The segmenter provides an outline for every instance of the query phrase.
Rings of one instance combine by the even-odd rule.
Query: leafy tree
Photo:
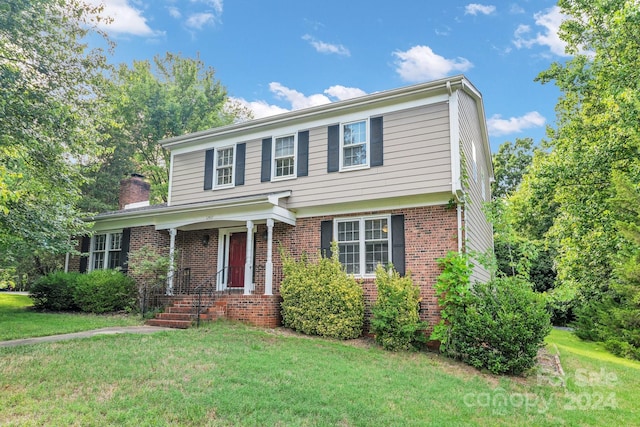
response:
[[[557,128],[549,134],[547,153],[534,156],[534,162],[513,200],[521,230],[544,239],[558,251],[554,259],[561,285],[577,289],[579,312],[578,332],[583,336],[598,337],[603,318],[609,310],[603,310],[605,302],[620,306],[619,300],[609,298],[617,275],[616,271],[620,262],[617,254],[627,249],[629,242],[616,230],[621,212],[612,176],[622,174],[635,184],[640,181],[640,164],[637,160],[640,147],[640,136],[637,120],[640,114],[640,11],[636,2],[623,0],[562,0],[558,3],[567,18],[561,25],[559,35],[567,44],[567,52],[575,55],[564,64],[555,63],[537,77],[541,83],[555,82],[562,93],[557,105]]]
[[[250,117],[249,112],[230,101],[224,87],[215,77],[215,69],[206,66],[199,58],[192,59],[169,53],[164,56],[157,56],[151,61],[134,61],[131,68],[122,63],[105,84],[108,108],[107,114],[112,120],[104,131],[109,136],[103,143],[109,148],[88,172],[95,180],[86,194],[93,200],[85,207],[102,210],[106,207],[115,207],[117,201],[113,196],[117,191],[119,180],[134,171],[144,175],[150,180],[153,201],[166,201],[168,186],[170,155],[157,142],[163,139],[224,125]]]
[[[504,197],[514,192],[517,188],[533,160],[534,146],[533,139],[529,138],[517,138],[514,143],[507,141],[500,145],[497,153],[493,154],[492,159],[493,163],[495,180],[492,184],[492,195],[495,199]]]
[[[106,66],[105,58],[101,50],[87,50],[81,39],[96,31],[98,7],[89,6],[80,0],[11,0],[0,4],[0,175],[0,266],[10,264],[16,252],[41,254],[48,253],[64,253],[73,246],[67,237],[81,231],[84,226],[76,207],[82,178],[78,171],[78,165],[88,154],[98,152],[95,142],[99,139],[94,125],[101,87],[97,83]]]

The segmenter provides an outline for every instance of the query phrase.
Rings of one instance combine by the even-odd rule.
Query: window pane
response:
[[[120,251],[114,251],[109,253],[108,269],[114,269],[120,266]]]
[[[387,219],[376,219],[372,220],[365,220],[365,240],[375,240],[388,239],[388,232]]]
[[[110,246],[110,250],[119,250],[121,249],[121,245],[122,235],[121,233],[113,233],[115,234],[111,234]]]
[[[350,274],[360,274],[360,263],[359,246],[358,242],[353,244],[339,244],[339,259],[342,264],[345,268],[346,272]]]
[[[343,164],[345,167],[348,166],[361,165],[366,164],[366,148],[363,144],[359,146],[345,147],[343,153]]]
[[[93,254],[93,269],[103,269],[104,267],[104,252],[97,252]]]
[[[388,242],[375,242],[373,243],[366,243],[365,247],[366,253],[366,273],[375,273],[375,270],[378,264],[382,264],[385,267],[388,263]]]
[[[232,183],[232,168],[228,167],[226,168],[221,168],[217,170],[217,185],[221,185],[230,184]]]
[[[347,221],[343,222],[338,222],[338,242],[359,241],[359,221]]]
[[[294,136],[287,136],[289,137],[278,138],[276,139],[275,152],[275,157],[292,156],[294,155]]]
[[[106,235],[102,234],[103,235],[98,235],[94,236],[94,246],[93,250],[96,251],[105,251]]]
[[[361,121],[363,122],[352,123],[344,125],[344,145],[361,144],[366,142],[366,121]]]
[[[218,151],[217,167],[225,166],[229,166],[233,164],[233,148],[228,148],[219,150]]]
[[[276,160],[276,164],[275,175],[276,177],[289,176],[294,174],[294,162],[292,156],[287,158],[279,159]]]

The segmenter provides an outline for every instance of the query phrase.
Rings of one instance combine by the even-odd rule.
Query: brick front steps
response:
[[[172,303],[166,308],[165,312],[159,313],[152,319],[146,321],[146,324],[152,326],[158,326],[182,329],[186,329],[196,322],[196,296],[190,296],[188,297],[181,297],[174,299]],[[207,309],[216,302],[214,298],[206,298],[201,301],[202,307],[202,312],[200,316],[201,320],[205,320]],[[212,320],[207,317],[206,320]]]
[[[212,297],[205,298],[201,301],[202,307],[200,317],[200,321],[210,321],[224,318],[239,321],[260,327],[273,328],[281,325],[280,308],[281,297],[268,295],[219,294]],[[196,323],[195,296],[175,297],[164,313],[158,313],[155,318],[147,321],[146,325],[186,329]]]

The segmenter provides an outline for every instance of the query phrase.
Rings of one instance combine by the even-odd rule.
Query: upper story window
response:
[[[391,258],[391,249],[388,217],[378,217],[376,218],[360,218],[338,219],[335,223],[335,234],[337,238],[340,253],[339,257],[347,272],[359,276],[369,276],[374,274],[379,263],[386,267]]]
[[[273,157],[273,179],[296,178],[296,139],[294,135],[275,138]]]
[[[234,147],[226,147],[222,148],[216,149],[215,156],[216,156],[215,163],[215,187],[227,187],[233,185],[234,149]]]
[[[352,168],[365,167],[369,166],[368,153],[369,149],[368,124],[367,120],[360,121],[343,124],[341,128],[341,141],[340,139],[341,148],[340,152],[341,156],[341,165],[343,169],[348,169]]]
[[[91,247],[91,266],[92,270],[101,269],[114,269],[121,266],[122,236],[122,231],[117,231],[119,232],[97,234],[93,236]]]

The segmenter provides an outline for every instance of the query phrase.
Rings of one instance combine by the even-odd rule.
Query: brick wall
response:
[[[120,182],[119,202],[119,209],[122,210],[128,204],[140,202],[149,201],[150,189],[150,184],[144,181],[142,176],[134,174]]]
[[[448,251],[457,250],[457,219],[456,210],[441,206],[424,207],[372,212],[362,212],[347,216],[351,217],[385,214],[403,214],[405,218],[405,247],[406,271],[411,273],[414,283],[420,287],[421,301],[421,319],[433,326],[440,318],[434,286],[437,277],[440,273],[436,260],[445,256]],[[276,222],[273,232],[273,263],[274,267],[273,296],[264,296],[264,267],[266,260],[267,243],[264,238],[267,226],[258,224],[255,239],[256,250],[254,272],[256,289],[253,295],[229,295],[226,312],[229,318],[267,327],[278,325],[280,321],[279,286],[282,279],[280,248],[284,248],[297,259],[305,251],[311,258],[319,255],[321,222],[334,218],[330,216],[308,218],[298,218],[296,227]],[[176,237],[176,260],[179,269],[189,268],[191,286],[195,287],[216,274],[218,250],[218,229],[179,231]],[[166,255],[169,251],[169,235],[167,231],[158,231],[152,226],[132,228],[130,250],[135,251],[145,244],[150,244]],[[359,279],[365,294],[367,325],[371,316],[371,306],[376,301],[377,293],[373,279]],[[77,271],[77,258],[70,261],[70,270]],[[209,236],[207,245],[202,244],[204,235]]]

